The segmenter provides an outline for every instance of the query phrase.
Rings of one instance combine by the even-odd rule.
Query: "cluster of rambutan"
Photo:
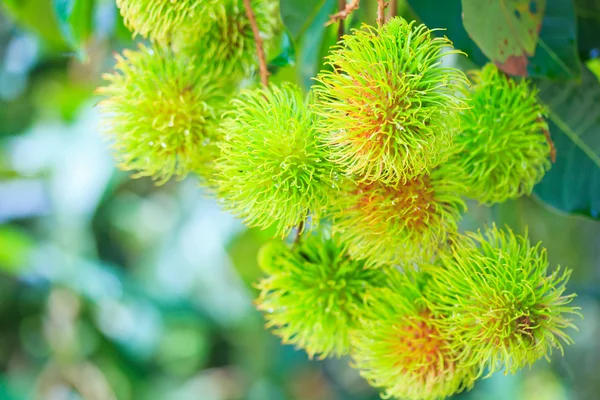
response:
[[[229,102],[257,63],[256,49],[252,28],[247,18],[242,0],[196,0],[192,1],[150,0],[116,0],[128,28],[150,40],[150,45],[140,45],[137,50],[126,50],[118,56],[114,73],[103,76],[109,84],[98,89],[98,93],[105,97],[99,104],[104,117],[104,131],[112,141],[119,168],[136,171],[135,177],[150,176],[162,184],[172,177],[184,178],[188,173],[195,173],[207,183],[212,175],[214,161],[219,153],[217,143],[222,139],[222,132],[219,128],[223,114],[229,109]],[[274,45],[280,30],[278,0],[251,0],[255,18],[267,51]]]
[[[527,237],[492,227],[483,232],[460,234],[457,225],[466,207],[464,196],[489,204],[528,194],[550,166],[544,107],[536,101],[536,92],[525,79],[519,83],[503,75],[493,64],[472,75],[473,88],[462,71],[443,65],[444,55],[454,52],[448,39],[434,37],[428,28],[396,17],[377,29],[366,26],[344,37],[328,58],[329,69],[321,72],[307,97],[293,83],[239,90],[241,77],[249,75],[256,63],[250,27],[238,0],[185,2],[122,0],[118,3],[129,27],[154,41],[154,46],[124,53],[101,93],[108,96],[101,104],[109,134],[122,167],[161,181],[195,171],[224,207],[251,226],[274,229],[277,237],[294,236],[291,244],[278,238],[264,245],[258,261],[268,276],[257,285],[261,291],[257,304],[276,335],[316,357],[351,355],[354,365],[369,382],[390,397],[410,399],[438,399],[471,388],[479,377],[502,369],[512,373],[571,342],[564,329],[574,327],[568,315],[578,313],[570,304],[574,296],[564,294],[569,271],[549,271],[545,249],[530,244]],[[272,39],[277,31],[276,1],[253,0],[262,37]]]

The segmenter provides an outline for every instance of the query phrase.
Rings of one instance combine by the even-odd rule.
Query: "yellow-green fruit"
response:
[[[550,157],[551,148],[547,139],[548,126],[545,120],[547,111],[537,100],[537,89],[527,80],[516,81],[506,76],[493,64],[488,64],[480,71],[473,72],[472,77],[474,85],[468,100],[469,109],[461,115],[461,133],[455,137],[453,155],[450,162],[457,165],[464,173],[465,182],[468,189],[467,195],[483,203],[492,204],[519,197],[531,193],[535,184],[539,182],[550,167]]]
[[[451,169],[436,169],[429,175],[418,176],[395,186],[387,186],[379,182],[367,183],[360,183],[355,186],[347,186],[345,192],[334,200],[334,223],[333,228],[348,244],[350,253],[353,257],[366,260],[368,266],[379,266],[389,264],[400,265],[408,263],[428,261],[441,249],[445,247],[445,242],[448,235],[456,231],[461,212],[465,210],[465,205],[461,198],[464,187],[456,178],[458,172]]]
[[[220,7],[221,0],[116,0],[126,27],[132,31],[134,36],[139,35],[164,44],[171,42],[177,36],[197,36],[206,33],[210,21],[216,20]]]
[[[277,235],[286,236],[293,227],[306,226],[303,222],[309,218],[315,226],[337,190],[335,175],[336,166],[327,159],[328,152],[315,128],[316,115],[309,109],[307,100],[296,85],[287,84],[279,86],[272,85],[266,89],[261,88],[242,91],[240,96],[232,101],[231,108],[222,124],[224,139],[220,145],[221,153],[217,163],[217,194],[225,209],[242,218],[250,226],[265,228],[275,226]]]
[[[412,277],[398,276],[388,288],[378,288],[371,290],[365,298],[364,310],[361,316],[360,328],[354,331],[352,338],[352,350],[353,366],[359,369],[362,376],[373,386],[383,391],[383,397],[411,400],[435,400],[442,399],[472,387],[476,376],[476,369],[457,360],[457,351],[446,331],[440,328],[437,320],[427,308],[417,283]]]
[[[97,91],[105,98],[99,103],[102,116],[103,131],[112,142],[119,168],[137,171],[134,177],[149,176],[163,183],[174,175],[181,178],[190,172],[195,172],[204,178],[212,175],[212,164],[218,153],[217,142],[219,138],[218,124],[230,90],[211,69],[209,61],[195,63],[193,58],[164,49],[141,46],[137,51],[125,50],[122,56],[118,55],[114,73],[103,75],[108,84]]]
[[[422,269],[431,276],[425,291],[430,308],[439,320],[443,329],[451,334],[460,360],[478,367],[479,374],[503,369],[507,372],[513,373],[543,357],[548,357],[554,348],[563,351],[563,344],[573,343],[565,330],[573,328],[572,317],[578,310],[570,304],[575,294],[564,294],[571,271],[556,269],[548,273],[549,265],[545,249],[539,244],[532,246],[526,236],[515,235],[511,230],[499,230],[494,226],[482,232],[471,233],[454,243],[452,252],[440,255],[435,265],[423,265]]]
[[[333,70],[319,73],[315,88],[319,101],[314,110],[324,117],[319,124],[332,153],[331,157],[348,173],[367,183],[375,181],[388,185],[395,185],[430,171],[443,160],[454,135],[458,130],[459,111],[464,108],[464,101],[456,94],[466,87],[466,78],[461,71],[440,65],[446,48],[451,48],[451,42],[444,38],[435,38],[427,27],[395,17],[380,28],[366,26],[348,35],[327,59]]]
[[[253,31],[242,0],[225,0],[217,7],[215,18],[205,19],[206,29],[197,35],[178,35],[174,45],[184,51],[194,53],[201,53],[213,63],[221,68],[224,75],[232,74],[229,78],[233,79],[247,75],[258,67],[258,56]],[[280,28],[279,9],[279,0],[251,0],[251,4],[266,56],[273,48]]]
[[[261,257],[261,267],[270,275],[259,283],[260,295],[257,301],[258,309],[264,312],[268,327],[286,343],[305,349],[310,357],[317,356],[321,358],[330,356],[339,357],[347,354],[350,349],[350,332],[358,327],[359,322],[358,317],[363,311],[364,300],[374,288],[386,286],[388,277],[384,269],[364,269],[364,263],[352,259],[348,256],[345,245],[338,238],[321,235],[304,235],[299,242],[290,248],[281,242],[271,242]]]

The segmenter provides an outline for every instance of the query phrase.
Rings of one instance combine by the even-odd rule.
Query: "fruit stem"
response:
[[[385,22],[385,10],[388,4],[384,1],[386,0],[378,0],[377,25],[381,27]]]
[[[268,73],[266,58],[263,43],[253,10],[251,4],[251,0],[243,0],[247,16],[251,26],[256,46],[257,54],[259,62],[259,69],[262,86],[268,87],[268,81],[269,71]]]
[[[329,20],[326,24],[326,26],[330,25],[338,21],[341,21],[348,17],[349,15],[359,7],[360,0],[351,0],[351,2],[345,5],[345,7],[338,12],[330,16]]]

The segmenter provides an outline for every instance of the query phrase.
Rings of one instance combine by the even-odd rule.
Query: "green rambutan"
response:
[[[335,201],[334,220],[333,229],[348,243],[351,256],[360,259],[367,259],[367,266],[377,266],[389,264],[399,265],[408,263],[428,261],[445,245],[446,237],[456,231],[460,214],[467,208],[460,195],[464,190],[462,185],[455,177],[459,172],[446,168],[437,168],[429,175],[417,176],[395,186],[387,186],[379,182],[359,183],[355,186],[348,185]]]
[[[208,21],[216,20],[221,0],[116,0],[119,9],[127,28],[131,30],[134,36],[139,34],[144,37],[163,44],[167,44],[175,37],[186,35],[196,37],[207,31]]]
[[[361,326],[352,335],[352,355],[354,365],[371,385],[384,391],[384,398],[394,397],[410,400],[433,400],[447,397],[472,387],[476,376],[476,371],[473,367],[461,364],[457,359],[457,350],[443,330],[438,327],[436,319],[426,306],[417,280],[411,272],[409,276],[397,276],[390,287],[371,290],[365,298],[365,310],[361,317]]]
[[[287,235],[293,226],[301,226],[308,217],[316,224],[337,188],[337,175],[334,164],[327,160],[328,150],[321,144],[321,137],[315,129],[316,116],[309,110],[307,102],[298,87],[290,84],[263,89],[245,90],[233,101],[222,126],[225,137],[221,145],[221,156],[216,162],[218,194],[225,209],[244,219],[248,225],[266,228],[275,225],[277,235]]]
[[[428,172],[442,161],[459,126],[459,112],[465,105],[458,94],[466,87],[466,78],[460,70],[441,66],[444,48],[452,45],[447,38],[433,37],[425,26],[407,22],[401,18],[394,18],[380,28],[366,26],[345,37],[328,58],[333,71],[323,71],[318,75],[315,90],[319,99],[316,109],[323,117],[320,126],[333,153],[331,158],[341,164],[347,173],[357,175],[366,182],[375,181],[393,185]]]
[[[216,17],[206,21],[207,29],[199,35],[180,35],[175,43],[178,47],[193,52],[200,52],[214,63],[222,67],[224,74],[246,75],[258,65],[256,46],[251,25],[246,13],[242,0],[224,0],[217,10]],[[279,17],[279,2],[275,0],[250,0],[266,55],[274,48],[281,23]]]
[[[469,109],[461,114],[461,132],[455,138],[452,162],[457,164],[464,172],[468,190],[467,195],[483,203],[491,204],[530,194],[535,184],[539,182],[550,167],[551,148],[545,135],[549,131],[545,118],[547,111],[537,100],[537,90],[526,80],[516,81],[506,76],[493,64],[488,64],[480,71],[473,72],[472,76],[474,87],[468,99]]]
[[[195,172],[204,177],[210,176],[212,162],[219,152],[215,142],[218,138],[217,127],[230,90],[223,84],[207,62],[195,64],[193,58],[159,48],[153,49],[141,45],[137,51],[125,50],[122,56],[116,55],[115,73],[103,75],[108,85],[98,89],[98,93],[105,97],[99,104],[103,118],[103,130],[112,141],[119,167],[125,170],[136,170],[134,177],[150,176],[162,183],[166,182],[173,175],[183,177],[190,172]]]
[[[431,276],[425,291],[429,306],[439,320],[442,327],[453,335],[453,340],[461,351],[459,359],[478,365],[480,375],[487,368],[490,374],[502,368],[507,373],[512,373],[544,356],[548,357],[554,347],[563,352],[561,340],[568,345],[573,342],[563,330],[575,327],[568,315],[577,313],[577,308],[569,306],[575,294],[563,294],[571,271],[556,269],[547,275],[548,263],[546,251],[540,244],[531,246],[526,236],[517,236],[511,230],[501,231],[494,226],[484,232],[471,233],[454,244],[452,253],[440,255],[437,265],[426,266],[422,269]]]
[[[266,250],[261,250],[261,267],[271,275],[262,280],[257,287],[262,291],[257,301],[258,309],[264,312],[268,327],[286,343],[305,349],[311,358],[316,355],[322,358],[330,356],[338,357],[348,353],[350,346],[350,332],[357,328],[358,316],[362,311],[364,298],[375,288],[385,286],[387,279],[385,270],[381,269],[374,270],[364,269],[364,263],[352,260],[339,240],[321,234],[303,236],[300,242],[290,248],[281,242],[272,242],[266,245]]]

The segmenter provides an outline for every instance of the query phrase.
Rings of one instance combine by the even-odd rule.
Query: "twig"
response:
[[[377,23],[380,28],[385,22],[385,8],[386,8],[388,4],[383,0],[377,0],[378,2]]]
[[[543,132],[550,148],[550,158],[552,163],[556,163],[556,149],[554,143],[551,138],[550,133],[547,129],[544,129]]]
[[[253,32],[254,39],[256,44],[258,60],[259,60],[259,67],[261,82],[266,88],[268,85],[268,81],[269,71],[268,73],[266,58],[262,40],[260,36],[260,33],[253,10],[252,11],[251,0],[244,0],[244,5],[246,12],[248,18]]]
[[[344,19],[340,19],[338,27],[337,36],[338,42],[344,34]],[[345,10],[346,6],[346,0],[338,0],[338,10],[340,11]]]
[[[550,154],[551,162],[554,163],[556,162],[556,148],[550,134],[549,130],[544,128],[543,131],[545,137],[548,144],[550,148]],[[541,123],[543,122],[543,118],[539,117],[538,116],[537,121]]]
[[[349,15],[359,7],[360,0],[351,0],[351,2],[347,4],[346,4],[344,8],[338,12],[332,15],[331,15],[329,20],[326,24],[326,26],[330,25],[338,21],[346,19]]]
[[[299,243],[301,235],[304,229],[304,220],[302,220],[298,225],[296,233],[293,244],[295,245]]]
[[[388,20],[393,18],[397,16],[398,14],[398,1],[400,0],[390,0],[390,2],[389,15]]]

